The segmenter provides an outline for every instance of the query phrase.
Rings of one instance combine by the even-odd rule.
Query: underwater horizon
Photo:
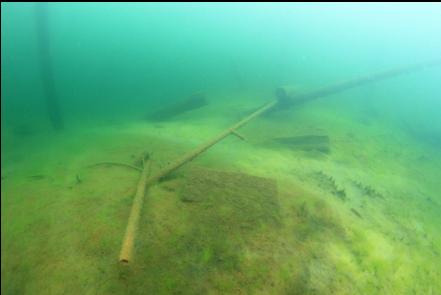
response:
[[[1,294],[441,294],[441,37],[441,5],[435,3],[11,3],[1,3]]]

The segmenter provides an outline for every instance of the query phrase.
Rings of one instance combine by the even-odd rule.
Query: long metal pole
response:
[[[235,133],[235,131],[257,117],[278,105],[284,105],[284,102],[280,103],[280,98],[271,101],[267,103],[254,112],[200,146],[186,154],[151,177],[147,179],[146,168],[144,168],[136,192],[131,210],[127,227],[119,257],[120,262],[129,263],[132,259],[134,243],[146,188],[152,185],[167,175],[171,173],[192,160],[229,135]],[[292,103],[301,102],[337,93],[347,89],[406,73],[426,68],[430,66],[441,65],[440,61],[414,65],[381,72],[357,78],[334,84],[292,97],[287,97]]]
[[[128,223],[121,249],[119,259],[120,262],[128,263],[132,257],[135,237],[138,226],[144,196],[145,188],[151,186],[159,180],[182,166],[192,160],[205,151],[253,119],[269,109],[276,105],[277,101],[275,100],[269,103],[268,103],[237,123],[199,147],[192,151],[186,154],[181,158],[170,164],[162,170],[148,179],[146,176],[146,169],[144,168],[139,181],[129,217]]]

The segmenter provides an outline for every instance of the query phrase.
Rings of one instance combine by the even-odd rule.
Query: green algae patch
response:
[[[263,244],[261,240],[273,240],[281,225],[276,181],[270,179],[239,173],[234,173],[201,168],[194,168],[178,179],[174,178],[149,191],[143,220],[140,229],[140,240],[136,248],[136,257],[127,270],[122,265],[118,270],[121,289],[126,285],[130,292],[137,293],[141,288],[155,294],[214,294],[254,292],[266,284],[271,272],[270,265],[275,264],[271,256],[261,255],[252,245]],[[267,250],[271,248],[269,244],[263,247]],[[172,186],[168,182],[175,182]]]
[[[243,142],[234,137],[228,138],[204,156],[190,163],[149,190],[146,196],[136,248],[135,261],[129,265],[119,265],[117,259],[139,172],[123,168],[100,166],[89,170],[78,167],[101,161],[120,161],[135,165],[136,156],[146,149],[153,152],[152,174],[218,130],[209,124],[189,126],[168,123],[159,129],[137,125],[121,138],[113,131],[111,141],[100,140],[91,147],[89,142],[75,140],[59,146],[60,153],[47,162],[47,156],[36,156],[37,160],[24,163],[2,172],[2,240],[2,294],[309,294],[435,294],[440,288],[439,208],[437,170],[420,164],[416,160],[400,163],[402,156],[388,160],[377,141],[361,141],[362,136],[348,142],[335,130],[326,131],[332,140],[332,152],[324,159],[312,159],[286,148],[260,148],[250,143],[262,137],[260,124],[270,124],[269,120],[261,120],[241,131],[251,142]],[[176,134],[185,134],[181,138],[195,137],[193,142],[179,142]],[[196,164],[237,172],[194,168]],[[82,181],[75,181],[78,172]],[[155,136],[144,136],[154,131]]]

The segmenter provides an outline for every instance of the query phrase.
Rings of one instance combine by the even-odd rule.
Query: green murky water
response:
[[[441,9],[435,4],[264,4],[150,3],[67,4],[1,3],[1,261],[2,294],[441,294],[441,115],[441,67],[434,66],[351,88],[299,104],[287,104],[276,89],[290,89],[290,98],[327,85],[387,69],[437,60],[441,58]],[[245,125],[191,161],[147,188],[136,236],[133,258],[127,265],[117,261],[145,153],[149,155],[149,177],[155,174],[275,98],[279,105]]]

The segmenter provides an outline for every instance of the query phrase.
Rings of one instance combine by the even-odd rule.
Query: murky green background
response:
[[[117,258],[138,176],[137,172],[119,167],[86,167],[104,160],[136,164],[144,150],[152,154],[152,173],[209,139],[271,99],[277,87],[286,84],[303,91],[385,69],[441,58],[441,8],[436,4],[352,4],[298,3],[292,4],[160,3],[57,3],[53,4],[1,3],[1,60],[2,294],[404,294],[440,294],[441,260],[441,183],[441,67],[436,67],[369,84],[256,119],[240,130],[246,141],[231,136],[148,191],[137,241],[136,261],[128,266],[119,266]],[[196,94],[202,93],[208,104],[164,120],[148,120],[162,108]],[[58,103],[63,128],[54,129],[47,111],[48,82]],[[43,10],[46,29],[37,24]],[[269,184],[258,191],[251,189],[257,185]]]

